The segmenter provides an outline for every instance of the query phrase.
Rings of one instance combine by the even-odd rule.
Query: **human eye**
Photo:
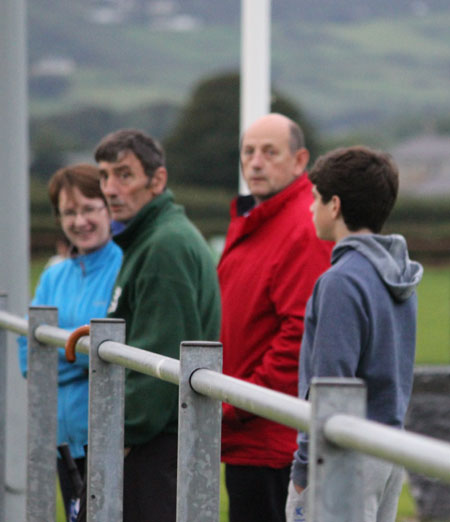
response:
[[[91,216],[96,212],[97,208],[89,205],[89,206],[84,207],[81,212],[82,215],[87,216]]]
[[[133,177],[133,174],[131,170],[126,168],[118,170],[115,174],[117,179],[120,184],[124,185],[129,184]]]
[[[118,176],[120,180],[124,180],[123,181],[127,180],[131,177],[131,173],[128,171],[121,171]]]
[[[76,214],[75,210],[71,209],[66,209],[61,212],[61,217],[64,219],[70,219],[75,217],[76,215]]]

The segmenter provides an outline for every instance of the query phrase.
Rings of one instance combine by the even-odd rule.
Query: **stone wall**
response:
[[[406,430],[426,435],[450,442],[450,366],[431,366],[429,367],[416,367],[415,374],[413,392],[406,419]],[[450,484],[446,484],[437,480],[413,473],[409,473],[411,492],[416,502],[419,516],[421,520],[450,520]]]

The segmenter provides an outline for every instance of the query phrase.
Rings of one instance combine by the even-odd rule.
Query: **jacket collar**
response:
[[[70,259],[74,264],[80,266],[83,270],[84,273],[92,272],[98,269],[104,267],[104,259],[109,256],[116,247],[111,239],[104,246],[99,249],[94,251],[87,254],[79,255]]]
[[[117,243],[124,251],[131,246],[134,242],[138,240],[142,234],[147,234],[149,230],[153,227],[159,215],[174,199],[173,194],[170,189],[166,189],[164,192],[153,199],[143,207],[139,211],[128,223],[125,229],[113,237],[114,242]]]
[[[232,220],[242,218],[243,221],[242,226],[243,228],[242,233],[248,233],[265,221],[277,213],[281,211],[283,207],[296,197],[308,181],[306,172],[305,172],[284,189],[272,197],[256,206],[253,196],[239,196],[232,201],[230,212]]]
[[[243,238],[248,236],[261,227],[264,223],[284,210],[299,194],[305,190],[311,190],[308,186],[309,182],[306,171],[287,187],[283,190],[269,199],[256,206],[253,196],[239,196],[232,201],[230,211],[231,217],[231,221],[228,229],[224,251],[222,256],[237,245]],[[250,210],[247,214],[239,214],[239,211],[244,212]]]

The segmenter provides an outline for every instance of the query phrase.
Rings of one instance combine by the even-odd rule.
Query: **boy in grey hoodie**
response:
[[[334,150],[318,159],[308,176],[313,184],[314,201],[311,207],[315,228],[319,238],[336,242],[332,255],[332,267],[318,279],[306,309],[305,328],[301,349],[299,377],[299,398],[308,399],[311,378],[329,376],[357,377],[366,381],[368,395],[367,414],[369,419],[400,428],[402,427],[412,388],[415,347],[417,303],[415,289],[423,274],[422,265],[409,260],[405,238],[398,235],[383,236],[379,234],[394,205],[398,190],[398,169],[388,155],[362,146]],[[395,520],[398,499],[402,484],[402,470],[398,466],[367,457],[364,464],[365,477],[364,492],[364,522],[389,522]],[[305,490],[307,483],[308,441],[305,433],[298,433],[299,450],[294,454],[286,513],[288,522],[308,521]]]

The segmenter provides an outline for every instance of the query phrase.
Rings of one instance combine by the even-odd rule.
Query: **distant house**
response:
[[[33,76],[70,76],[76,71],[76,63],[72,58],[56,55],[54,56],[45,56],[31,66],[30,75]]]
[[[450,195],[450,136],[429,134],[425,134],[411,138],[392,149],[391,154],[399,166],[400,176],[400,194],[403,195],[432,197],[437,196]]]
[[[172,31],[193,31],[202,25],[199,18],[191,15],[182,13],[183,8],[183,4],[182,0],[155,0],[151,1],[145,0],[93,0],[93,5],[89,8],[89,12],[88,16],[91,22],[104,25],[115,24],[120,24],[134,18],[141,21],[146,20],[153,29],[158,29]]]
[[[70,87],[71,83],[71,79],[76,70],[76,62],[70,57],[54,55],[56,56],[45,56],[38,61],[32,64],[29,73],[29,85],[30,93],[39,97],[52,98],[63,95]]]

